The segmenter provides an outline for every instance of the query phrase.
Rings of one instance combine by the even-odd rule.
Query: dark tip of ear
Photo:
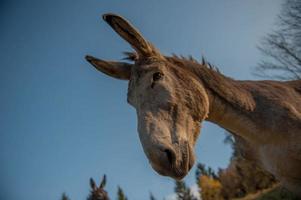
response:
[[[113,17],[120,17],[118,15],[111,13],[107,13],[102,15],[103,20],[110,24],[111,21]]]
[[[102,16],[103,20],[105,20],[106,21],[109,14],[103,14]]]
[[[89,55],[86,55],[85,58],[88,62],[92,62],[95,58]]]

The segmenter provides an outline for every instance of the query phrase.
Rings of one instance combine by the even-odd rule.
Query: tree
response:
[[[210,167],[205,168],[207,167],[204,164],[200,163],[197,164],[196,174],[197,184],[199,180],[200,175],[201,176],[204,175],[214,179],[218,179],[218,177],[214,170]]]
[[[156,200],[156,199],[152,193],[150,193],[150,200]]]
[[[301,0],[285,0],[282,6],[282,10],[278,18],[277,29],[273,32],[269,34],[263,39],[263,43],[259,46],[259,50],[266,56],[265,59],[260,62],[256,68],[255,74],[262,77],[273,78],[284,80],[297,79],[301,79]]]
[[[275,178],[269,173],[262,168],[256,161],[254,150],[252,146],[245,140],[241,137],[233,133],[228,132],[225,141],[224,139],[225,144],[230,144],[233,150],[233,153],[230,162],[229,166],[225,169],[220,169],[218,175],[222,188],[221,194],[225,198],[235,198],[242,197],[250,193],[253,193],[273,186],[276,182]]]
[[[66,193],[63,193],[61,199],[62,200],[70,200],[68,196],[67,197]]]
[[[177,195],[177,199],[180,200],[197,200],[191,193],[190,189],[186,186],[185,182],[181,181],[176,181],[175,184],[175,191]]]
[[[117,198],[119,200],[127,200],[127,198],[124,193],[121,187],[119,186],[118,185]]]
[[[219,177],[211,167],[207,167],[203,164],[199,163],[197,166],[196,173],[196,181],[199,188],[199,192],[202,199],[203,200],[221,200],[223,199],[221,195],[222,186],[219,180]]]
[[[201,175],[199,178],[198,185],[201,190],[200,189],[200,193],[202,200],[222,200],[224,199],[221,194],[222,188],[222,186],[219,180],[206,175]]]
[[[258,192],[258,191],[272,187],[273,185],[277,183],[274,177],[263,169],[254,161],[248,160],[238,156],[231,160],[230,165],[225,169],[219,170],[219,179],[222,186],[221,194],[225,199],[232,198],[236,198],[243,197],[249,194]]]

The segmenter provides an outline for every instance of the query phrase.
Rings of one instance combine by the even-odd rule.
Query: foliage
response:
[[[199,180],[200,175],[201,176],[204,175],[214,179],[218,179],[218,176],[217,175],[211,167],[207,167],[206,169],[206,166],[204,164],[200,163],[198,163],[197,166],[196,172],[197,184]]]
[[[117,199],[120,200],[127,200],[127,198],[124,193],[121,187],[118,187],[117,195]]]
[[[250,193],[254,193],[255,192],[272,186],[276,181],[274,177],[260,167],[258,165],[256,162],[247,160],[240,157],[236,157],[238,158],[233,159],[230,164],[226,169],[220,170],[219,174],[219,178],[222,185],[222,196],[225,198],[235,198],[242,197]]]
[[[222,186],[219,180],[219,177],[211,167],[207,167],[203,164],[199,163],[197,166],[196,173],[196,180],[200,190],[199,190],[201,198],[204,200],[221,200],[223,199],[221,195]]]
[[[156,200],[156,199],[152,193],[150,193],[150,200]]]
[[[236,144],[236,141],[234,136],[229,132],[225,132],[226,135],[223,142],[225,143],[223,144],[229,145],[230,145],[230,146],[232,150],[232,154],[231,159],[235,158],[236,157],[240,155],[238,154],[242,154],[241,153]]]
[[[70,200],[68,196],[64,193],[63,192],[61,199],[62,200]]]
[[[259,76],[264,77],[280,79],[284,80],[295,79],[301,79],[301,0],[285,0],[282,7],[282,11],[278,18],[278,25],[277,30],[269,34],[264,38],[263,43],[259,46],[259,50],[266,56],[265,59],[260,62],[256,69],[255,74]]]
[[[175,191],[177,195],[177,199],[180,200],[197,200],[191,193],[190,189],[186,186],[185,182],[181,181],[176,181],[175,184]]]
[[[221,200],[223,199],[221,195],[222,186],[219,180],[216,179],[212,177],[205,175],[201,175],[198,182],[199,184],[199,188],[201,188],[200,192],[202,200]]]

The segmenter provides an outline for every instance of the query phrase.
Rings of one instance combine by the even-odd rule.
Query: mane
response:
[[[166,59],[172,62],[182,61],[187,62],[192,62],[193,65],[192,66],[196,67],[200,67],[198,66],[194,66],[194,65],[201,65],[206,67],[211,70],[213,70],[219,73],[220,73],[220,70],[215,66],[206,60],[204,56],[202,56],[202,62],[200,63],[194,58],[191,55],[187,57],[181,55],[179,56],[173,53],[171,57],[165,56],[165,60]],[[132,61],[134,62],[138,60],[138,55],[134,52],[124,52],[122,53],[126,56],[125,57],[121,59],[125,60]],[[190,64],[189,67],[191,67],[191,66]]]
[[[222,74],[218,68],[210,63],[203,57],[201,62],[199,62],[191,56],[187,57],[174,55],[170,56],[165,56],[165,59],[171,63],[176,67],[180,67],[180,68],[185,70],[189,73],[193,74],[200,80],[201,80],[206,88],[210,89],[211,92],[216,95],[223,100],[229,103],[234,107],[239,107],[248,110],[254,110],[255,106],[255,102],[251,93],[245,88],[243,84],[241,84],[237,81]],[[125,59],[132,61],[136,61],[137,57],[135,53],[129,52],[125,52],[126,57]]]
[[[179,56],[173,53],[171,57],[165,57],[170,61],[172,62],[177,61],[175,62],[180,61],[185,62],[185,66],[189,67],[190,68],[194,68],[199,69],[200,67],[204,67],[208,69],[208,70],[212,70],[221,75],[222,75],[218,67],[217,67],[206,60],[204,56],[202,56],[201,61],[201,62],[198,61],[190,55],[191,56],[186,57],[181,55]]]

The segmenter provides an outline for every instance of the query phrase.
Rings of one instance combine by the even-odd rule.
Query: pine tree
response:
[[[119,186],[118,185],[118,189],[117,196],[118,200],[127,200],[127,198],[124,193],[121,187]]]
[[[186,186],[185,182],[181,181],[176,181],[175,184],[176,184],[175,189],[175,191],[177,195],[177,199],[180,200],[197,200],[191,193],[190,189]]]
[[[218,175],[215,172],[211,167],[207,167],[206,169],[206,166],[204,164],[200,163],[198,163],[197,166],[196,172],[196,176],[197,182],[199,181],[199,177],[203,175],[206,176],[207,176],[214,179],[218,179]]]
[[[61,199],[62,200],[70,200],[68,196],[64,193],[63,192]]]
[[[152,193],[150,193],[150,200],[156,200],[156,199]]]

